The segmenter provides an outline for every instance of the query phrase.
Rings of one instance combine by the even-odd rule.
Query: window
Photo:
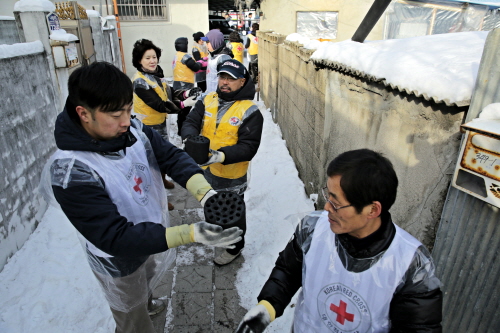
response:
[[[118,14],[121,20],[168,20],[168,11],[167,0],[117,0]]]
[[[297,32],[303,36],[316,39],[320,38],[325,39],[334,39],[336,38],[338,22],[338,12],[331,12],[324,11],[320,12],[297,12]]]

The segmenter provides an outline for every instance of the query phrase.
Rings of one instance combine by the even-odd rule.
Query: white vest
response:
[[[205,93],[215,92],[217,89],[218,82],[217,71],[217,65],[223,61],[224,61],[231,58],[229,55],[225,54],[219,54],[214,57],[213,58],[210,54],[207,69],[206,83],[207,87]]]
[[[304,258],[303,268],[302,287],[295,312],[294,323],[294,333],[363,333],[386,332],[390,331],[389,308],[396,288],[400,283],[410,264],[417,248],[421,245],[419,241],[396,225],[396,233],[390,246],[379,260],[371,267],[365,271],[358,273],[350,272],[345,269],[338,254],[335,243],[335,234],[331,231],[326,211],[318,220],[313,236],[311,246]]]
[[[162,223],[165,227],[169,227],[169,215],[166,210],[167,204],[167,199],[158,165],[154,156],[148,156],[145,145],[151,146],[143,131],[138,131],[131,126],[130,129],[133,135],[138,139],[136,143],[126,149],[126,154],[119,159],[112,159],[93,152],[77,151],[63,151],[59,150],[53,155],[53,159],[60,159],[67,158],[76,159],[84,163],[97,172],[106,184],[105,189],[112,201],[117,206],[118,212],[130,222],[136,224],[144,222]],[[112,256],[102,251],[87,241],[88,250],[100,257],[110,257]]]

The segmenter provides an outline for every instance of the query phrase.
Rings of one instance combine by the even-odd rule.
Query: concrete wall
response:
[[[170,17],[170,22],[164,21],[139,21],[135,22],[121,21],[121,30],[125,60],[126,72],[129,77],[133,76],[137,70],[132,65],[132,51],[134,42],[139,39],[144,38],[152,40],[154,44],[162,49],[162,55],[160,61],[160,65],[164,72],[165,76],[173,76],[171,65],[175,52],[174,41],[179,37],[187,37],[189,41],[188,51],[192,49],[193,42],[192,34],[198,31],[208,32],[208,0],[192,0],[188,1],[178,0],[169,1]]]
[[[41,216],[45,211],[45,205],[42,199],[38,196],[37,188],[41,171],[46,160],[55,148],[53,132],[56,115],[59,111],[57,102],[59,98],[50,78],[50,69],[44,52],[19,57],[0,59],[0,80],[2,84],[0,91],[0,118],[2,119],[0,135],[0,144],[2,151],[0,178],[0,271],[3,267],[8,258],[20,248],[39,223]]]
[[[271,30],[286,35],[296,32],[296,11],[337,11],[339,14],[338,30],[337,37],[334,41],[343,41],[351,38],[366,14],[373,3],[373,0],[333,0],[329,1],[323,0],[303,0],[297,1],[277,0],[271,1],[263,1],[261,5],[261,11],[265,14],[260,17],[260,30]],[[368,36],[366,40],[378,40],[383,38],[384,16],[383,16]]]
[[[0,44],[5,44],[10,45],[21,42],[20,41],[20,36],[19,38],[16,22],[15,20],[6,20],[0,19]]]
[[[266,105],[270,106],[275,120],[280,126],[290,152],[295,162],[308,194],[319,192],[326,182],[326,168],[330,161],[341,152],[354,149],[369,148],[381,152],[391,160],[396,170],[400,183],[397,201],[391,210],[396,223],[421,240],[427,247],[431,248],[458,152],[460,134],[459,129],[466,108],[448,107],[443,104],[431,103],[411,95],[387,88],[383,84],[370,81],[331,69],[319,69],[307,59],[313,51],[301,48],[299,44],[288,42],[273,45],[270,34],[262,33],[260,52],[269,63],[259,62],[262,81],[262,97]],[[276,74],[269,68],[280,68]],[[273,97],[275,85],[277,95]],[[320,199],[319,208],[324,204]]]

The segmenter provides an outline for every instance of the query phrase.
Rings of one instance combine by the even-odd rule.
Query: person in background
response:
[[[238,32],[236,31],[232,31],[229,36],[229,42],[227,43],[227,47],[231,50],[234,56],[234,59],[238,60],[239,62],[243,63],[243,59],[244,47],[243,42]]]
[[[192,52],[193,58],[197,61],[201,60],[208,61],[208,52],[207,47],[201,38],[206,36],[201,32],[195,32],[193,36],[195,44],[193,45]],[[201,89],[202,93],[206,91],[206,70],[202,69],[195,73],[195,79],[197,86]]]
[[[249,61],[249,71],[252,78],[256,84],[258,80],[258,41],[257,32],[259,29],[259,23],[253,23],[251,29],[251,33],[247,35],[247,39],[246,42],[245,47],[248,51]]]
[[[247,15],[247,19],[245,21],[245,31],[248,33],[246,34],[250,33],[251,28],[252,24],[252,15],[253,17],[252,13],[250,13]]]
[[[206,70],[207,63],[204,59],[196,60],[193,57],[193,56],[187,53],[188,47],[188,39],[185,37],[180,37],[175,40],[175,48],[177,52],[172,65],[173,67],[173,74],[174,78],[173,89],[175,90],[182,89],[186,90],[194,87],[195,77],[195,73],[201,70]]]
[[[140,39],[134,43],[132,54],[132,62],[137,71],[132,79],[133,83],[133,92],[134,112],[141,121],[145,124],[156,130],[164,139],[168,140],[168,136],[166,122],[169,113],[175,114],[195,104],[196,100],[196,96],[191,96],[184,90],[179,90],[172,92],[165,79],[162,68],[158,65],[161,56],[162,50],[155,45],[150,40],[144,39]],[[170,189],[174,188],[174,184],[163,177],[165,188]],[[173,205],[169,204],[169,210],[174,209]]]
[[[230,191],[243,196],[247,186],[247,174],[249,163],[255,155],[260,145],[263,123],[263,117],[257,105],[253,103],[255,88],[244,65],[236,60],[230,59],[225,61],[219,66],[217,91],[206,94],[203,98],[198,101],[189,114],[182,128],[181,135],[183,140],[187,139],[192,136],[202,135],[210,139],[210,151],[212,155],[206,163],[201,165],[205,170],[205,177],[215,190],[221,190]],[[244,238],[236,244],[234,249],[228,249],[214,259],[214,263],[218,265],[227,265],[239,256],[244,246]]]
[[[215,92],[217,89],[218,84],[217,69],[218,65],[225,61],[225,60],[232,59],[233,55],[232,51],[228,49],[224,41],[224,37],[221,31],[217,29],[212,29],[207,33],[205,37],[200,38],[207,43],[207,48],[209,52],[207,71],[207,86],[206,93]]]
[[[230,23],[231,19],[232,21],[230,14],[228,13],[226,13],[225,16],[224,16],[227,22]]]
[[[363,332],[418,333],[442,333],[442,299],[441,284],[435,273],[435,265],[429,252],[420,242],[393,222],[389,210],[396,200],[398,181],[392,163],[382,155],[369,149],[360,149],[345,152],[336,157],[328,166],[326,184],[322,191],[325,202],[324,212],[314,212],[303,218],[285,249],[280,253],[275,266],[258,297],[259,304],[245,315],[236,332],[262,333],[271,321],[282,315],[295,293],[302,287],[295,308],[292,332],[297,333]]]
[[[49,159],[42,174],[41,192],[49,203],[60,207],[71,223],[84,239],[84,249],[90,266],[106,297],[116,324],[116,333],[156,333],[150,317],[161,312],[166,306],[162,300],[152,298],[152,293],[166,272],[176,260],[175,248],[181,245],[196,242],[211,246],[229,247],[240,239],[241,229],[237,228],[226,229],[204,222],[170,227],[169,216],[166,206],[168,200],[161,181],[161,173],[167,173],[179,184],[187,189],[203,206],[207,199],[216,193],[203,176],[203,172],[189,155],[166,140],[157,132],[131,115],[133,102],[133,85],[129,78],[111,63],[96,62],[76,69],[70,76],[68,82],[68,96],[64,110],[56,117],[54,134],[57,150]]]

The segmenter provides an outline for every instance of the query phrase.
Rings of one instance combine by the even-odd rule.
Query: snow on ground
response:
[[[32,332],[45,333],[64,332],[111,332],[115,326],[105,298],[88,265],[75,230],[62,212],[51,207],[45,214],[39,226],[24,245],[9,261],[0,274],[0,333]],[[237,288],[244,307],[249,309],[257,303],[256,298],[273,267],[278,254],[283,249],[293,233],[294,227],[286,216],[314,210],[313,202],[305,196],[303,185],[277,125],[272,120],[269,110],[260,101],[259,106],[265,118],[262,142],[258,152],[251,164],[249,188],[246,194],[248,228],[244,252],[245,262],[237,277]],[[293,309],[288,308],[284,315],[272,323],[268,332],[287,332],[290,328]],[[193,259],[190,253],[180,259],[188,262]]]

